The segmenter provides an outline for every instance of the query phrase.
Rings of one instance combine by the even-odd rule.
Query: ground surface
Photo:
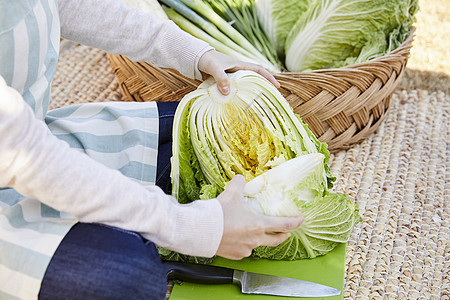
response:
[[[399,87],[410,90],[413,89],[420,89],[427,90],[431,92],[440,91],[450,94],[450,0],[419,0],[420,9],[417,16],[415,37],[407,70]]]

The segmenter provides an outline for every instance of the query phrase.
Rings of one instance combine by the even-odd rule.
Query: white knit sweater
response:
[[[223,226],[223,218],[221,204],[215,199],[195,202],[187,205],[179,205],[174,198],[165,194],[156,186],[143,186],[124,176],[119,172],[108,168],[79,151],[69,148],[67,144],[52,135],[43,121],[36,118],[33,112],[16,90],[7,86],[0,75],[0,187],[12,187],[25,196],[32,197],[60,211],[67,213],[84,222],[97,222],[111,225],[138,232],[160,246],[186,254],[210,257],[216,252],[222,236]],[[201,78],[197,65],[200,56],[211,48],[206,44],[183,32],[170,21],[161,21],[151,15],[145,15],[137,9],[127,7],[119,1],[109,0],[59,0],[59,6],[62,37],[103,49],[111,53],[123,53],[136,60],[145,60],[161,66],[174,68],[191,77]]]

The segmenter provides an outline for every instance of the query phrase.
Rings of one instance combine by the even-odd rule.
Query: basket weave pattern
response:
[[[412,45],[413,35],[413,30],[409,37],[395,50],[383,56],[370,61],[339,68],[318,70],[307,72],[287,72],[274,74],[281,86],[280,91],[294,110],[310,128],[320,141],[328,143],[328,147],[331,152],[349,148],[369,136],[377,129],[389,110],[390,99],[405,69]],[[196,89],[201,82],[197,80],[190,79],[171,69],[162,69],[146,62],[134,62],[125,56],[119,55],[109,55],[109,60],[118,80],[125,100],[132,101],[180,101],[184,95]]]

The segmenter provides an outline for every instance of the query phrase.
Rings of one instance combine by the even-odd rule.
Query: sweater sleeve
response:
[[[170,20],[163,21],[153,14],[143,12],[137,8],[127,6],[119,0],[59,0],[59,6],[62,37],[90,46],[102,49],[112,54],[123,54],[136,61],[145,61],[161,67],[174,68],[190,78],[201,79],[201,74],[198,68],[198,59],[207,51],[213,49],[209,44],[186,33]]]
[[[50,133],[45,123],[35,118],[31,109],[24,101],[17,91],[7,86],[0,75],[0,150],[0,187],[11,187],[27,197],[33,197],[58,210],[68,213],[83,222],[96,222],[119,227],[137,232],[158,245],[184,254],[208,257],[213,256],[217,250],[223,233],[223,215],[221,206],[217,199],[195,201],[188,205],[181,205],[171,196],[167,195],[156,186],[144,187],[119,173],[93,160],[83,153],[70,148],[67,143],[58,139]]]

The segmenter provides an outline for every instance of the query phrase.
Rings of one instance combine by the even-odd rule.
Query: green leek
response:
[[[165,9],[168,16],[172,20],[181,28],[191,34],[209,43],[214,41],[214,44],[209,44],[219,51],[244,61],[255,63],[260,65],[272,72],[281,72],[280,63],[273,63],[267,58],[257,49],[241,34],[212,9],[209,5],[199,0],[158,0],[174,10],[169,12]],[[228,47],[218,46],[218,43],[221,43]],[[235,52],[224,51],[232,48]],[[239,56],[235,56],[236,52],[242,54]],[[214,39],[212,40],[205,35],[208,35]]]
[[[278,58],[274,45],[261,25],[257,15],[257,12],[254,0],[206,0],[215,11],[224,19],[228,22],[246,38],[250,42],[254,45],[257,50],[270,60],[273,64],[281,66],[282,64]]]

